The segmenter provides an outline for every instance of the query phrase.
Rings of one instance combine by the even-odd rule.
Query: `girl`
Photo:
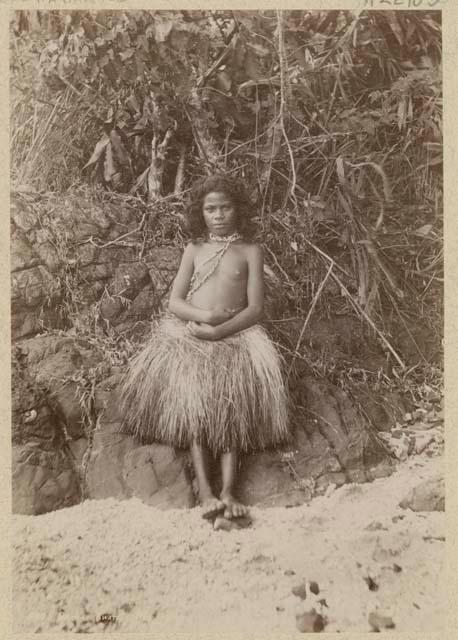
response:
[[[223,513],[227,519],[247,515],[247,508],[236,500],[233,493],[239,452],[264,449],[284,441],[287,436],[287,416],[286,393],[281,374],[279,356],[263,329],[257,323],[263,311],[263,257],[261,247],[248,241],[252,233],[248,198],[238,183],[224,176],[217,175],[201,180],[193,189],[186,219],[192,240],[185,249],[171,292],[168,313],[155,325],[150,341],[131,363],[122,390],[126,418],[122,431],[134,434],[141,442],[159,441],[175,447],[190,447],[204,515],[207,519]],[[221,459],[222,491],[217,498],[209,484],[209,453]]]

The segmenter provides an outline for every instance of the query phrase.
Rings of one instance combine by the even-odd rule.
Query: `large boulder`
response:
[[[36,515],[76,504],[81,501],[81,488],[78,477],[65,452],[58,449],[47,451],[30,442],[25,445],[13,445],[12,460],[13,471],[12,476],[12,505],[13,513],[28,515]]]
[[[85,391],[84,386],[84,372],[88,378],[91,370],[101,362],[103,355],[89,346],[88,342],[70,335],[66,336],[51,334],[44,334],[22,341],[19,348],[26,357],[27,367],[29,374],[36,384],[47,391],[49,400],[65,428],[68,436],[72,439],[76,439],[86,436],[82,404],[82,398]]]
[[[276,506],[290,505],[308,501],[314,495],[323,493],[329,485],[339,486],[347,482],[364,482],[392,474],[394,468],[388,452],[362,415],[358,413],[345,392],[326,381],[319,381],[308,375],[301,377],[295,392],[301,396],[301,406],[306,408],[294,418],[293,441],[288,449],[273,453],[253,454],[245,458],[239,485],[240,496],[249,504],[262,504]]]
[[[100,412],[97,428],[94,433],[92,445],[85,473],[86,497],[93,499],[112,497],[122,499],[137,497],[147,504],[161,508],[176,508],[193,506],[194,498],[191,481],[188,471],[186,455],[168,446],[159,444],[140,445],[129,435],[120,433],[121,421],[118,391],[119,374],[115,374],[100,385],[97,390],[97,406]]]
[[[17,349],[13,352],[12,371],[12,500],[13,512],[29,515],[42,513],[78,503],[81,499],[81,488],[78,473],[68,455],[65,439],[61,429],[58,417],[49,403],[46,391],[32,379],[26,366],[26,361],[23,353]]]

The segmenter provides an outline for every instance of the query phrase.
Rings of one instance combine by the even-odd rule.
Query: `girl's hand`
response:
[[[214,326],[223,323],[231,318],[237,313],[237,309],[214,309],[209,311],[207,322],[210,325]]]
[[[203,323],[189,322],[187,326],[190,333],[195,337],[205,340],[217,340],[217,333],[214,327],[209,324]]]

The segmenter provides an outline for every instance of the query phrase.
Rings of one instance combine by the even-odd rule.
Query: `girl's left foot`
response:
[[[236,500],[230,493],[221,493],[220,498],[226,507],[223,516],[228,519],[235,518],[239,518],[248,515],[248,508],[244,505]]]

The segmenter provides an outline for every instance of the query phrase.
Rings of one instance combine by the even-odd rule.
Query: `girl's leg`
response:
[[[238,517],[246,515],[248,512],[248,508],[236,500],[233,493],[237,473],[238,459],[237,452],[234,450],[220,454],[221,455],[222,491],[220,497],[222,501],[227,507],[223,515],[227,518]]]
[[[215,497],[211,488],[209,477],[209,451],[206,447],[193,441],[191,448],[192,459],[197,481],[198,482],[199,496],[203,509],[203,517],[210,518],[214,515],[223,511],[225,507],[223,502]]]

